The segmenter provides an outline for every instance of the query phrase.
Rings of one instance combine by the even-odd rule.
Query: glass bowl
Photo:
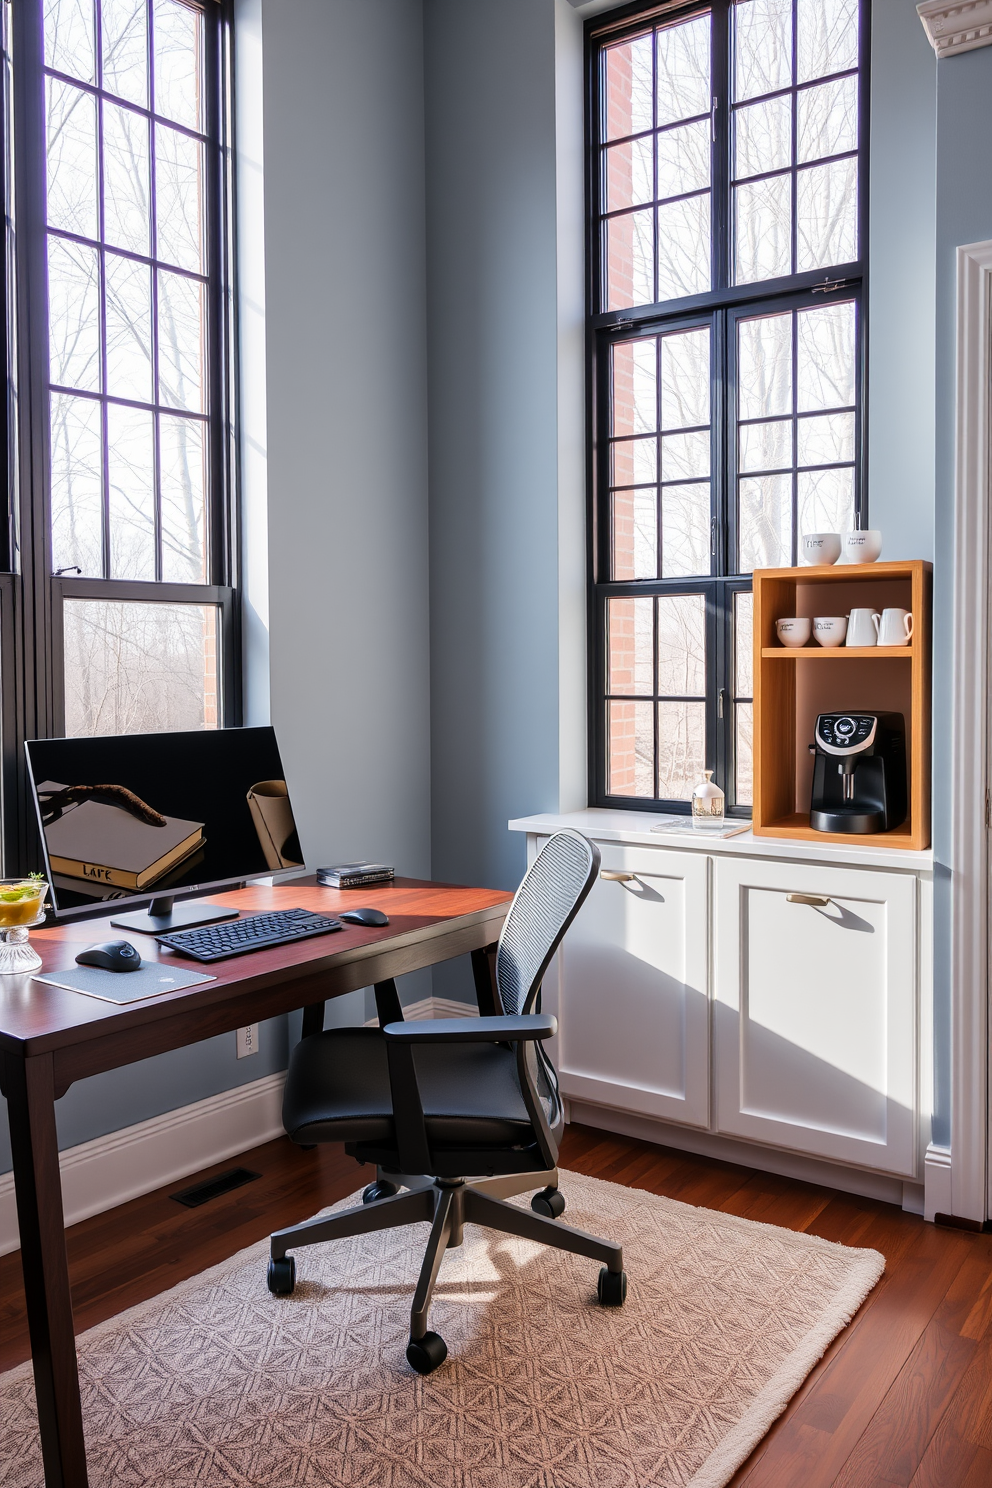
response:
[[[0,975],[36,971],[42,964],[41,958],[29,943],[28,928],[43,923],[48,884],[42,877],[0,878]]]

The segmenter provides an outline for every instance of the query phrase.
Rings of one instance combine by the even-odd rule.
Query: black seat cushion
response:
[[[394,1136],[385,1039],[375,1027],[331,1030],[303,1039],[292,1052],[284,1093],[283,1122],[290,1137],[303,1144],[330,1141],[392,1143]],[[429,1142],[440,1147],[521,1145],[533,1141],[533,1131],[517,1080],[515,1052],[497,1045],[467,1043],[419,1046],[413,1053]]]

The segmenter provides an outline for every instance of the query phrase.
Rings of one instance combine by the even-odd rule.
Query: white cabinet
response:
[[[917,879],[911,874],[727,857],[713,862],[715,1126],[720,1132],[909,1177],[917,1173]]]
[[[561,1030],[555,1055],[564,1096],[702,1127],[709,1125],[708,859],[700,854],[602,844],[602,868],[632,875],[627,881],[599,880],[566,936],[559,956],[557,998]]]

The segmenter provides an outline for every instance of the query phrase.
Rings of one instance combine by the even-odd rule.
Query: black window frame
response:
[[[751,590],[751,574],[732,571],[731,558],[737,555],[736,446],[736,392],[733,323],[742,316],[818,305],[831,300],[853,300],[856,304],[854,509],[857,526],[868,526],[867,465],[867,303],[870,67],[870,0],[859,0],[859,43],[857,260],[748,284],[731,284],[732,243],[731,130],[731,13],[735,0],[638,0],[585,23],[586,292],[587,537],[588,598],[589,800],[594,806],[689,815],[690,801],[608,793],[608,688],[606,611],[608,598],[705,592],[707,645],[706,763],[725,792],[728,816],[750,818],[752,808],[735,800],[733,595]],[[638,35],[653,22],[676,23],[709,12],[712,16],[713,143],[711,189],[712,286],[706,293],[613,311],[600,309],[605,289],[601,226],[605,205],[602,120],[605,101],[600,65],[603,46]],[[711,375],[712,473],[710,574],[672,579],[613,580],[610,569],[609,430],[611,348],[619,342],[708,322],[713,323]],[[797,168],[794,148],[791,169],[794,230]],[[793,563],[798,563],[796,523],[793,519]]]
[[[8,0],[7,34],[10,66],[3,135],[13,135],[14,149],[6,154],[7,264],[9,534],[0,530],[0,679],[4,872],[25,871],[38,865],[37,831],[28,799],[23,740],[63,736],[65,725],[63,682],[63,617],[65,601],[90,599],[218,606],[218,698],[221,728],[242,724],[240,558],[235,431],[237,346],[233,313],[234,278],[232,0],[182,0],[203,15],[203,54],[205,162],[204,195],[205,215],[204,254],[206,342],[204,368],[209,455],[205,521],[209,568],[204,583],[81,577],[52,571],[46,190],[47,170],[43,0]],[[70,77],[69,81],[95,94],[97,89]]]

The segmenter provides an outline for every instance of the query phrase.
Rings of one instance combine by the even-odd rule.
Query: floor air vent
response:
[[[187,1207],[197,1207],[243,1185],[260,1178],[260,1174],[242,1167],[236,1167],[212,1178],[191,1186],[170,1196],[171,1198]]]

